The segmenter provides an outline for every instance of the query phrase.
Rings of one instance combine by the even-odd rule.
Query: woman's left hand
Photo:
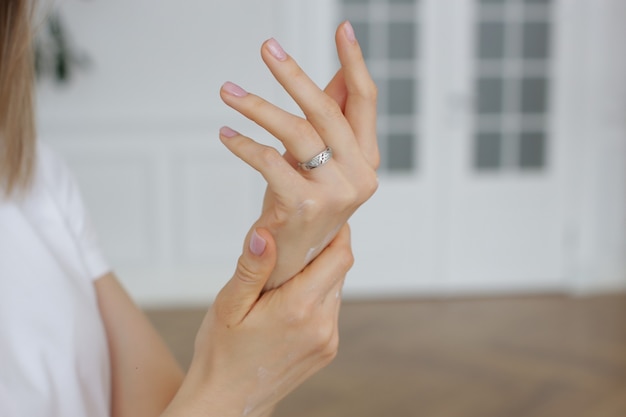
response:
[[[278,261],[266,289],[277,287],[297,273],[323,250],[358,207],[373,195],[378,185],[376,170],[379,164],[379,156],[376,134],[376,87],[369,74],[351,25],[345,21],[336,31],[336,42],[341,68],[323,92],[273,38],[265,42],[261,50],[262,58],[274,76],[303,111],[305,118],[295,116],[230,82],[221,87],[221,96],[225,103],[262,127],[283,143],[286,151],[283,156],[273,147],[265,146],[228,128],[221,128],[220,138],[232,152],[262,174],[268,184],[261,215],[251,230],[260,227],[267,228],[273,234],[278,250]],[[308,171],[301,168],[298,163],[307,161],[328,147],[332,148],[332,158],[324,165]]]

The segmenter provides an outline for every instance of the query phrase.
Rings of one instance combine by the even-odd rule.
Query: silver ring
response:
[[[308,171],[321,166],[327,163],[333,156],[333,152],[331,148],[327,146],[327,148],[309,160],[305,162],[298,162],[298,166],[304,170]]]

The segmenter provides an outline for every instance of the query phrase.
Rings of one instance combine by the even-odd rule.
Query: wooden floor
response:
[[[308,381],[283,402],[276,411],[275,417],[543,417],[626,417],[626,294],[588,298],[572,298],[557,296],[528,298],[344,303],[340,326],[341,343],[339,355],[333,364]],[[204,312],[197,310],[174,310],[170,311],[150,311],[149,315],[184,366],[188,365],[194,335]]]

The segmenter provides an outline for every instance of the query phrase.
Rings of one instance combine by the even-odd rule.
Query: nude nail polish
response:
[[[232,129],[226,126],[225,126],[220,129],[220,134],[228,138],[231,138],[237,136],[239,133]]]
[[[266,241],[258,234],[256,230],[254,230],[250,239],[249,246],[250,250],[254,255],[258,256],[262,255],[265,249],[266,245]]]
[[[344,31],[347,38],[351,43],[356,43],[356,36],[353,28],[350,22],[346,21],[344,24]]]
[[[243,97],[247,95],[248,93],[244,89],[237,85],[231,82],[226,82],[222,87],[224,91],[231,95],[238,97]]]
[[[284,50],[280,44],[273,38],[272,38],[267,41],[267,47],[271,55],[275,58],[280,61],[282,61],[286,60],[287,56],[286,52]]]

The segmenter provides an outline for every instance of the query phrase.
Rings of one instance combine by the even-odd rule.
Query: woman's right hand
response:
[[[276,79],[303,111],[302,117],[292,114],[230,82],[223,85],[220,94],[225,103],[266,130],[280,141],[287,151],[282,156],[276,148],[263,145],[229,128],[221,128],[220,138],[228,149],[264,176],[267,186],[261,214],[253,227],[269,229],[276,241],[278,248],[278,260],[265,289],[276,288],[296,274],[322,251],[356,210],[373,195],[378,186],[376,171],[380,159],[377,141],[376,116],[376,86],[369,73],[350,22],[344,22],[336,30],[337,52],[341,68],[325,90],[321,90],[290,55],[273,39],[266,41],[261,48],[262,58]],[[303,169],[299,163],[307,161],[322,151],[327,152],[328,148],[332,149],[332,158],[322,167],[312,170]]]
[[[353,262],[349,228],[346,224],[327,248],[299,274],[278,288],[264,292],[263,288],[276,263],[276,245],[270,232],[262,228],[250,235],[233,277],[220,292],[205,318],[197,335],[194,357],[185,381],[164,416],[237,416],[258,417],[267,416],[278,402],[310,376],[328,364],[336,355],[338,343],[337,325],[344,279]]]

